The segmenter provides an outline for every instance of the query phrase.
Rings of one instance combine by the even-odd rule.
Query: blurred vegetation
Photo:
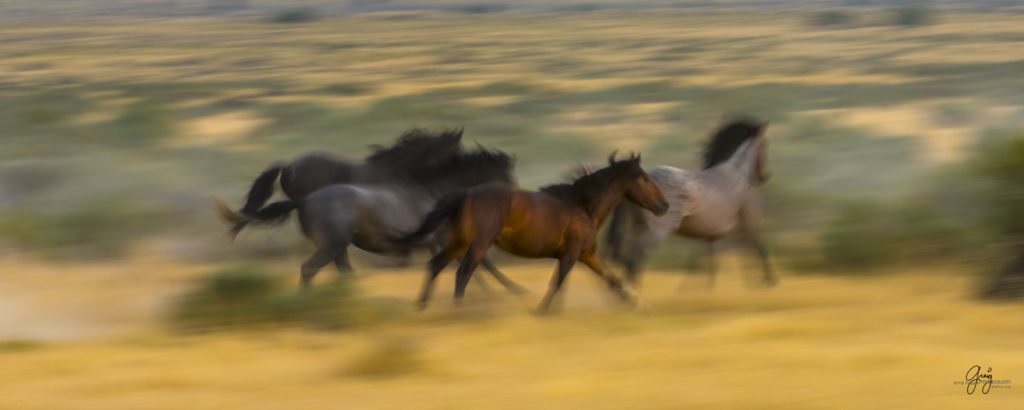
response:
[[[809,24],[816,26],[844,26],[849,25],[855,22],[857,16],[853,12],[846,10],[840,10],[829,10],[817,12],[811,15],[809,19]]]
[[[304,23],[316,21],[320,19],[320,14],[315,8],[302,7],[304,8],[295,8],[282,11],[275,13],[268,17],[267,21],[275,23]]]
[[[979,152],[971,162],[972,166],[980,176],[991,182],[990,189],[984,193],[983,202],[979,208],[985,216],[987,223],[1004,235],[1011,241],[1024,242],[1024,218],[1021,218],[1021,212],[1024,208],[1024,132],[1013,132],[984,141],[979,148]]]
[[[421,349],[417,347],[414,341],[404,338],[391,337],[377,342],[365,353],[355,361],[346,365],[342,372],[343,376],[356,376],[372,378],[387,378],[410,374],[423,370],[427,361],[421,355]]]
[[[28,209],[11,210],[0,215],[0,238],[28,250],[40,252],[45,256],[61,259],[102,259],[122,256],[140,239],[158,234],[171,222],[161,210],[141,204],[128,201],[120,197],[97,197],[72,208],[56,211]]]
[[[898,25],[914,27],[927,25],[933,23],[935,18],[935,12],[926,6],[920,5],[914,5],[897,8],[893,10],[893,22]]]
[[[74,259],[120,257],[147,238],[172,241],[176,257],[210,260],[284,256],[308,251],[293,224],[271,232],[253,229],[234,244],[227,244],[206,200],[211,193],[236,201],[266,164],[317,148],[355,159],[367,154],[369,144],[386,144],[407,127],[466,127],[466,143],[478,142],[518,154],[517,174],[523,187],[534,188],[557,180],[579,162],[599,164],[613,148],[644,151],[645,164],[696,168],[705,137],[726,112],[743,112],[771,120],[769,157],[775,177],[765,186],[766,228],[781,262],[817,271],[843,270],[848,266],[876,267],[913,261],[961,260],[979,257],[966,250],[994,240],[1010,243],[1024,228],[1014,216],[1020,200],[1016,150],[1012,131],[993,133],[962,159],[939,164],[926,157],[937,132],[952,127],[970,139],[990,128],[1019,129],[1024,86],[1018,79],[1022,64],[997,53],[999,62],[954,62],[926,54],[901,60],[901,50],[935,49],[937,57],[956,49],[999,50],[1024,37],[1014,31],[983,31],[970,17],[932,18],[944,8],[918,2],[844,2],[843,8],[749,22],[738,13],[602,16],[619,5],[583,3],[546,5],[559,19],[523,22],[519,8],[460,2],[443,5],[439,14],[406,14],[370,19],[354,15],[338,19],[346,24],[307,24],[285,27],[252,22],[198,22],[187,30],[126,25],[94,30],[90,26],[54,27],[52,36],[30,34],[9,27],[12,43],[0,53],[10,64],[0,102],[0,242],[47,258]],[[634,36],[636,27],[671,28],[697,20],[716,26],[764,26],[766,36],[685,34]],[[222,1],[202,5],[231,8],[284,21],[326,18],[328,9],[264,8],[254,2]],[[897,129],[902,117],[877,118],[869,126],[844,120],[844,114],[889,107],[924,111],[928,123]],[[655,265],[700,267],[703,247],[684,244],[651,254]],[[942,24],[942,33],[871,28],[898,14],[900,24]],[[802,24],[846,27],[841,36],[788,37]],[[787,37],[798,43],[799,56],[773,46]],[[142,50],[130,61],[115,60],[127,50]],[[521,41],[507,40],[528,32],[545,35]],[[374,34],[401,29],[401,39]]]
[[[352,325],[350,310],[354,300],[352,283],[343,277],[330,283],[317,286],[311,290],[296,292],[294,288],[283,287],[278,278],[266,270],[250,265],[238,265],[213,272],[205,277],[195,288],[180,297],[171,309],[169,320],[173,328],[188,332],[203,332],[279,326],[302,326],[316,329],[335,330]]]

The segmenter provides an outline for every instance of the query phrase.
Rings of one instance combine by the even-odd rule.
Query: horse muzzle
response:
[[[669,203],[665,200],[661,200],[656,203],[652,210],[653,213],[657,216],[661,216],[667,213],[669,209]]]

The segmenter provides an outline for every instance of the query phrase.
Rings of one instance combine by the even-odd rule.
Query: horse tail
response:
[[[274,184],[285,165],[281,163],[275,163],[261,173],[254,181],[247,195],[247,200],[239,212],[243,214],[254,214],[259,211],[274,193]]]
[[[301,204],[301,200],[284,200],[275,202],[255,211],[247,212],[235,212],[222,200],[218,198],[214,198],[215,204],[222,220],[233,225],[228,234],[233,240],[242,229],[250,223],[254,223],[264,225],[277,225],[282,223],[287,220],[291,212]]]
[[[261,173],[254,181],[247,195],[245,204],[237,212],[231,211],[223,201],[216,199],[216,206],[220,215],[223,220],[227,221],[233,225],[229,232],[230,237],[234,239],[242,229],[244,229],[274,193],[274,183],[285,168],[282,163],[275,163]]]
[[[448,221],[460,212],[467,194],[465,190],[451,191],[438,200],[434,207],[427,215],[419,227],[413,232],[397,240],[398,243],[406,245],[421,241],[423,238],[437,230],[444,222]]]

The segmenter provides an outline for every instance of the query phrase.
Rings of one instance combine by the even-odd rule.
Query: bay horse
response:
[[[432,161],[457,155],[461,150],[462,128],[434,133],[416,127],[403,133],[391,147],[371,146],[375,151],[362,162],[353,162],[322,151],[307,152],[288,163],[280,162],[272,164],[257,177],[249,190],[245,204],[236,212],[240,215],[254,217],[249,219],[243,218],[234,223],[228,234],[233,240],[253,219],[259,220],[258,213],[275,192],[274,184],[280,176],[280,186],[285,195],[292,200],[301,199],[321,188],[334,184],[359,183],[376,183],[392,181],[408,175],[409,170]]]
[[[623,203],[616,208],[605,237],[610,259],[625,266],[627,279],[636,287],[639,282],[640,271],[648,251],[657,246],[671,234],[706,241],[709,261],[709,286],[713,285],[717,264],[715,257],[717,242],[732,233],[738,232],[746,243],[758,253],[763,269],[762,284],[770,287],[777,283],[768,259],[768,253],[760,235],[760,224],[762,216],[762,197],[757,187],[767,181],[770,176],[766,153],[768,142],[763,135],[768,123],[749,118],[739,118],[725,124],[712,135],[703,153],[703,169],[697,173],[667,166],[660,166],[650,171],[650,177],[666,196],[670,206],[666,215],[655,216],[632,204]]]
[[[297,210],[302,231],[317,247],[316,252],[302,264],[300,286],[306,289],[320,269],[332,262],[342,274],[351,271],[347,248],[352,245],[371,253],[408,255],[412,248],[435,248],[438,238],[424,238],[420,241],[398,244],[392,239],[415,228],[442,195],[455,189],[463,189],[484,183],[497,181],[506,184],[514,184],[514,158],[503,152],[481,148],[475,151],[465,152],[415,168],[404,178],[389,183],[375,184],[335,184],[324,187],[300,199],[277,201],[252,214],[245,216],[233,212],[224,204],[219,205],[222,217],[232,223],[245,220],[271,225],[283,223],[293,210]],[[489,260],[484,260],[485,268],[512,293],[524,293],[525,289],[504,276]]]
[[[492,244],[514,255],[530,258],[553,258],[558,260],[558,267],[549,287],[538,308],[538,312],[546,312],[570,270],[576,261],[584,263],[626,303],[636,304],[635,297],[623,287],[621,281],[607,273],[597,253],[597,232],[611,211],[625,199],[657,214],[664,214],[669,206],[661,192],[640,166],[640,156],[631,156],[628,160],[616,161],[612,152],[607,167],[581,176],[572,183],[546,186],[535,192],[524,191],[504,183],[490,183],[450,193],[441,199],[416,230],[399,241],[414,242],[443,226],[446,231],[444,248],[430,260],[425,280],[418,299],[418,308],[426,308],[436,277],[452,260],[465,255],[457,271],[454,299],[460,305],[470,277]]]

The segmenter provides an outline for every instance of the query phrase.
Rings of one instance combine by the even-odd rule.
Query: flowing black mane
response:
[[[463,151],[449,157],[440,159],[408,170],[407,174],[409,178],[417,184],[435,189],[452,189],[456,187],[468,187],[488,182],[501,181],[514,183],[514,173],[515,157],[499,150],[494,150],[479,146],[475,151]]]
[[[631,161],[624,160],[594,171],[589,170],[585,167],[581,166],[576,169],[575,173],[578,175],[574,181],[570,183],[553,184],[541,187],[540,191],[574,203],[582,205],[584,201],[593,197],[597,192],[602,190],[614,179],[627,172]]]
[[[751,118],[741,118],[732,121],[724,126],[718,129],[711,138],[703,153],[703,169],[708,169],[725,161],[732,156],[739,147],[749,139],[758,135],[766,124]]]
[[[422,129],[414,128],[405,132],[398,138],[393,146],[387,148],[379,145],[371,146],[375,152],[366,158],[366,164],[377,167],[406,168],[420,165],[438,159],[457,154],[461,151],[460,144],[464,129],[446,130],[436,133]]]

